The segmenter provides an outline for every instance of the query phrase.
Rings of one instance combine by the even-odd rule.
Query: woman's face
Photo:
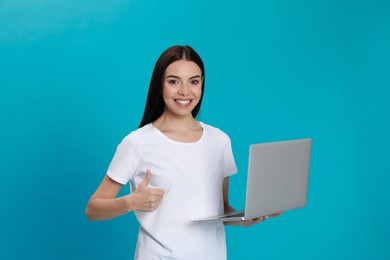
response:
[[[170,113],[177,116],[185,116],[192,115],[191,112],[198,103],[202,95],[203,76],[200,67],[195,62],[184,60],[179,60],[172,63],[166,68],[163,79],[163,92],[162,92],[165,105],[164,113]]]

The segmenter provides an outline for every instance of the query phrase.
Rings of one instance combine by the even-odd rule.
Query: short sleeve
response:
[[[226,141],[224,155],[224,177],[227,177],[236,173],[237,173],[237,169],[231,145],[230,137],[226,136]]]
[[[107,173],[108,176],[115,181],[124,185],[132,179],[136,173],[139,164],[141,159],[141,152],[139,138],[137,133],[132,132],[122,140],[122,142],[118,145],[114,156],[109,166]]]

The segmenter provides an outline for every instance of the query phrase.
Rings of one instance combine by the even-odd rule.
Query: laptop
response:
[[[312,139],[305,139],[277,142],[250,145],[249,152],[248,174],[247,178],[245,210],[195,220],[192,222],[215,221],[221,221],[225,222],[232,221],[248,220],[303,207],[306,205],[307,197],[309,169],[310,163]]]

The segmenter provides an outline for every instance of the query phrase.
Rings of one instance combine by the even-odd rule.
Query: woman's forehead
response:
[[[200,67],[194,62],[193,61],[183,60],[179,60],[172,63],[166,68],[165,73],[165,77],[167,77],[171,75],[182,77],[192,77],[196,75],[197,75],[201,76],[202,74]]]

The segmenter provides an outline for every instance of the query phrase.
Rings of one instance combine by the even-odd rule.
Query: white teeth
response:
[[[185,105],[190,103],[190,100],[176,100],[176,102],[181,103],[179,104]]]

